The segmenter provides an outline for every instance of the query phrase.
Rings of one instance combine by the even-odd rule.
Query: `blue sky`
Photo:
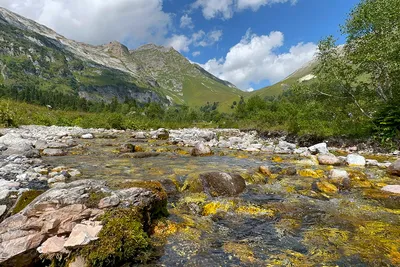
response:
[[[234,83],[242,90],[258,89],[281,80],[313,58],[318,41],[331,34],[339,38],[339,43],[344,43],[344,37],[340,36],[339,25],[345,22],[347,15],[360,0],[151,0],[0,0],[0,5],[20,14],[44,24],[69,38],[96,45],[118,40],[133,49],[143,44],[152,42],[161,45],[173,47],[193,62],[198,63],[216,76]]]

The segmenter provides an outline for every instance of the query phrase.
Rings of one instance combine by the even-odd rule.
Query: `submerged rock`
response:
[[[327,194],[336,194],[339,190],[336,186],[328,182],[324,181],[317,181],[319,182],[314,182],[312,186],[313,190],[321,192]]]
[[[330,171],[328,177],[329,181],[338,186],[341,188],[345,188],[346,189],[350,187],[350,183],[351,183],[350,177],[347,171],[345,170],[334,169]]]
[[[209,156],[213,154],[213,153],[210,147],[206,145],[202,142],[200,142],[196,144],[196,145],[193,149],[191,153],[192,156]]]
[[[388,167],[388,171],[390,174],[400,176],[400,159],[396,161],[393,164]]]

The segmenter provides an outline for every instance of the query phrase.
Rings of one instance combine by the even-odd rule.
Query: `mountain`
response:
[[[303,82],[314,79],[314,75],[311,74],[313,70],[318,64],[318,60],[314,59],[307,63],[283,80],[271,86],[266,87],[256,91],[252,92],[250,96],[254,96],[257,95],[263,98],[268,97],[280,95],[292,85],[298,82]]]
[[[192,63],[172,48],[163,47],[150,44],[131,50],[120,43],[115,41],[104,45],[94,46],[70,40],[50,29],[33,21],[18,15],[4,8],[0,8],[0,84],[8,88],[21,89],[29,87],[35,87],[41,90],[51,90],[68,94],[74,94],[87,99],[97,101],[103,100],[108,102],[116,96],[121,102],[128,98],[143,102],[151,101],[166,104],[183,104],[191,106],[201,106],[209,102],[220,102],[223,109],[228,109],[232,102],[239,99],[244,93],[228,82],[219,79],[197,65]]]

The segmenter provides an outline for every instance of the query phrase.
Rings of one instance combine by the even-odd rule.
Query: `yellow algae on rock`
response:
[[[283,160],[281,157],[277,156],[273,157],[272,156],[272,161],[276,163],[280,163],[284,161]]]
[[[298,175],[299,175],[303,177],[322,178],[323,178],[325,174],[323,170],[304,169],[303,169],[298,171]]]
[[[227,253],[233,254],[235,257],[240,259],[240,261],[249,263],[253,263],[257,260],[254,258],[254,254],[249,245],[232,242],[228,242],[223,245],[223,250]]]
[[[319,181],[321,182],[316,182],[315,185],[316,189],[321,192],[327,194],[334,194],[338,193],[339,189],[334,185],[328,182],[324,181]]]
[[[262,208],[252,205],[246,205],[244,206],[239,206],[235,211],[236,213],[241,214],[256,216],[266,216],[271,218],[272,217],[276,214],[275,213],[273,210],[269,209]]]
[[[229,201],[224,203],[220,202],[211,202],[207,204],[203,207],[203,215],[205,216],[214,215],[218,213],[216,212],[226,212],[233,208],[234,206],[234,205],[233,201]]]

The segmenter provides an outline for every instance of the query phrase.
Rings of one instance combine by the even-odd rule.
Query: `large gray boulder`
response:
[[[221,196],[236,196],[243,192],[246,188],[246,184],[244,179],[240,175],[236,174],[232,174],[220,172],[209,172],[211,173],[200,174],[200,180],[204,191],[214,197]]]
[[[39,251],[55,249],[61,240],[51,240],[45,243],[50,238],[55,236],[64,237],[67,242],[71,238],[68,244],[70,247],[87,244],[87,233],[99,232],[98,224],[93,228],[81,226],[75,232],[72,238],[71,233],[76,226],[87,221],[95,221],[104,211],[104,207],[111,207],[104,204],[107,200],[99,200],[93,201],[93,196],[113,197],[115,199],[111,203],[116,207],[137,207],[143,210],[144,221],[149,221],[153,211],[158,211],[161,206],[165,208],[167,195],[161,192],[147,188],[134,187],[120,190],[111,190],[104,181],[86,180],[82,180],[71,183],[57,186],[49,190],[38,197],[20,212],[4,220],[0,225],[0,266],[30,266],[38,260],[39,253],[36,249],[41,246]],[[94,241],[95,236],[89,238]]]

